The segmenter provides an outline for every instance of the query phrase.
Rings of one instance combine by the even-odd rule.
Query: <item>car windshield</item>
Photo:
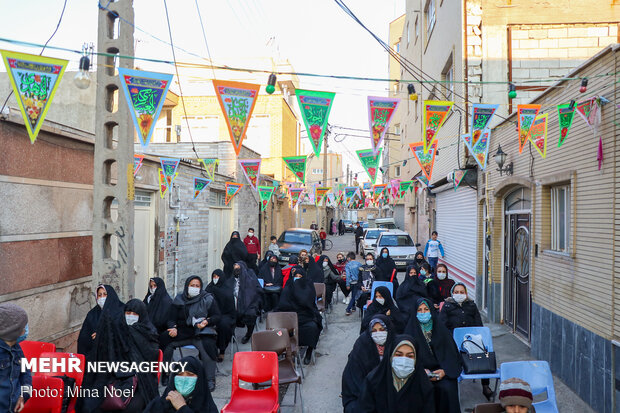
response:
[[[343,223],[346,224],[350,224],[353,222],[350,220],[343,220]]]
[[[377,223],[377,227],[381,228],[392,229],[396,229],[397,227],[392,223]]]
[[[368,230],[365,237],[367,239],[377,239],[381,231],[377,230]]]
[[[311,240],[311,236],[309,233],[293,232],[284,232],[280,237],[278,241],[280,242],[287,243],[303,244],[308,245],[312,244]]]
[[[380,240],[379,246],[412,246],[414,245],[412,240],[410,236],[405,234],[403,235],[393,235],[387,234],[389,235],[383,235]]]

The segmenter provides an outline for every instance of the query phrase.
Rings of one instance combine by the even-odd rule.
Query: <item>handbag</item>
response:
[[[464,372],[467,374],[476,374],[495,373],[497,370],[495,352],[490,352],[485,348],[471,340],[464,340],[460,350],[464,368]],[[474,353],[463,348],[463,344],[468,342],[482,351]]]
[[[272,286],[266,286],[264,287],[264,291],[268,293],[279,293],[282,291],[282,287],[274,285]]]
[[[137,375],[133,375],[133,376],[116,380],[106,385],[107,394],[103,402],[100,407],[100,410],[105,411],[125,410],[131,401],[135,392],[137,385]],[[116,395],[119,394],[130,394],[129,398],[121,395]],[[131,392],[126,391],[131,389]]]

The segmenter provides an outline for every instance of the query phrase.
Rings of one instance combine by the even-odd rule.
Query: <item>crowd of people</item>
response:
[[[311,255],[304,249],[290,259],[289,264],[281,268],[278,258],[279,250],[274,236],[260,263],[260,244],[251,227],[243,241],[237,231],[233,232],[222,254],[223,268],[213,270],[207,283],[198,274],[187,277],[182,291],[174,297],[170,297],[163,279],[156,277],[150,279],[148,292],[143,300],[133,299],[123,304],[112,285],[100,285],[95,288],[96,304],[87,314],[78,337],[78,353],[85,355],[88,362],[107,361],[156,362],[161,351],[165,362],[171,362],[175,348],[191,345],[198,350],[200,358],[188,357],[181,360],[187,363],[183,372],[161,376],[165,392],[160,395],[156,374],[148,373],[126,374],[104,373],[85,373],[83,389],[101,389],[111,386],[135,389],[134,395],[118,410],[111,409],[101,390],[98,396],[80,398],[76,410],[84,413],[110,411],[137,412],[218,412],[210,393],[216,388],[216,363],[221,362],[237,327],[246,328],[241,343],[250,341],[260,312],[295,312],[298,316],[299,347],[306,348],[302,363],[309,364],[323,328],[323,318],[317,307],[316,283],[325,283],[325,305],[327,309],[333,304],[336,288],[342,291],[347,315],[363,310],[360,333],[349,355],[342,377],[342,404],[345,412],[423,412],[460,413],[458,379],[463,367],[459,351],[451,335],[456,327],[483,326],[476,303],[468,296],[466,286],[449,278],[447,265],[435,262],[431,265],[422,251],[415,256],[415,264],[407,268],[402,285],[397,281],[395,265],[388,248],[383,248],[376,260],[373,254],[365,254],[361,264],[355,252],[338,252],[335,263],[326,255]],[[19,360],[23,355],[18,343],[27,337],[27,316],[24,310],[11,304],[0,304],[0,361],[5,356]],[[26,400],[16,393],[14,383],[31,384],[30,374],[13,371],[0,365],[0,411],[20,411]],[[527,396],[527,384],[513,380],[500,386],[500,401],[508,413],[527,412],[531,404],[531,393]],[[482,382],[483,395],[490,399],[493,394],[487,380]],[[427,245],[426,252],[444,253],[441,244]],[[373,290],[374,281],[392,283],[377,287]]]

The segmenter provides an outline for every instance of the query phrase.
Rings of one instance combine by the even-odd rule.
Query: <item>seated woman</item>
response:
[[[358,400],[360,396],[362,386],[365,378],[374,368],[378,366],[383,357],[386,347],[389,348],[395,334],[393,325],[386,315],[376,314],[365,326],[365,330],[356,341],[353,348],[349,354],[347,363],[343,371],[342,380],[342,389],[341,393],[344,413],[356,413],[359,411],[358,406]]]
[[[341,290],[344,296],[342,302],[344,304],[349,304],[349,299],[350,291],[351,290],[347,289],[345,267],[347,262],[346,260],[345,253],[339,252],[336,257],[336,261],[334,265],[340,276],[340,278],[337,283]]]
[[[224,273],[221,269],[217,269],[212,272],[211,281],[207,286],[205,290],[214,296],[220,311],[220,319],[215,327],[217,331],[216,345],[219,350],[218,362],[223,361],[225,352],[227,347],[230,342],[235,330],[237,316],[236,312],[234,294],[234,285],[227,283]]]
[[[183,291],[174,298],[169,323],[172,327],[168,329],[168,334],[160,337],[161,345],[164,349],[164,361],[171,362],[175,346],[183,344],[194,344],[196,339],[200,341],[194,345],[202,344],[202,349],[200,349],[202,361],[206,368],[207,382],[211,391],[215,388],[215,364],[218,354],[216,343],[217,334],[215,328],[220,319],[220,311],[214,296],[204,291],[202,279],[198,275],[187,277]]]
[[[360,334],[366,330],[371,319],[380,314],[388,316],[395,329],[396,334],[402,334],[408,320],[407,316],[401,312],[394,302],[388,288],[384,286],[380,286],[375,289],[375,295],[372,302],[368,306],[364,314]]]
[[[416,268],[416,270],[419,274],[422,264],[427,263],[426,259],[424,257],[424,253],[421,251],[417,251],[414,257],[414,264],[413,264]]]
[[[394,341],[385,354],[386,355],[378,366],[368,374],[364,382],[357,412],[366,413],[382,413],[386,412],[405,413],[432,413],[436,411],[433,389],[431,384],[421,365],[421,361],[419,357],[419,346],[423,346],[408,335],[400,335],[395,337]]]
[[[124,316],[118,318],[110,312],[102,315],[95,344],[89,356],[88,362],[127,362],[132,363],[153,362],[158,360],[159,351],[158,338],[156,330],[149,320],[146,305],[138,299],[132,299],[124,307]],[[106,411],[123,412],[142,412],[149,401],[158,396],[157,375],[152,373],[92,373],[87,372],[82,386],[89,397],[78,398],[79,403],[76,410],[85,413]],[[116,388],[124,389],[133,388],[133,394],[126,408],[121,410],[115,409],[109,405],[110,401],[105,398],[104,388],[111,384]]]
[[[427,298],[428,296],[426,285],[419,279],[416,267],[413,265],[408,267],[405,273],[405,278],[395,295],[395,298],[399,308],[408,316],[414,313],[417,306],[417,301],[421,298]]]
[[[78,338],[77,349],[79,354],[88,355],[92,348],[96,337],[97,328],[101,317],[103,313],[111,313],[114,318],[121,318],[124,305],[120,300],[116,292],[112,286],[108,285],[98,285],[95,291],[96,299],[96,304],[87,314],[80,331]]]
[[[359,279],[361,293],[357,302],[357,307],[362,308],[370,298],[370,294],[372,290],[372,285],[375,280],[383,278],[383,274],[377,265],[376,266],[374,255],[368,252],[365,256],[365,262],[359,269]]]
[[[427,297],[432,300],[432,303],[435,309],[439,309],[439,305],[443,300],[440,294],[439,289],[437,282],[433,276],[432,271],[430,264],[425,262],[420,266],[419,271],[419,277],[421,281],[425,284],[427,292]]]
[[[323,271],[324,277],[324,282],[326,287],[325,294],[325,298],[326,302],[325,305],[326,309],[330,307],[332,302],[333,296],[334,291],[336,290],[338,281],[342,279],[336,268],[332,263],[329,257],[325,255],[321,255],[319,259],[319,263]]]
[[[173,373],[167,387],[161,397],[154,398],[148,405],[143,413],[170,413],[177,412],[184,413],[218,413],[218,409],[214,402],[211,394],[205,381],[204,370],[199,360],[194,357],[184,357],[178,362],[183,363],[187,363],[183,371],[179,373]]]
[[[143,301],[147,307],[149,318],[152,323],[160,334],[164,333],[168,328],[169,313],[172,306],[172,299],[168,293],[163,279],[158,277],[150,278],[149,289]]]
[[[376,261],[377,266],[378,266],[382,273],[382,278],[377,281],[391,281],[393,285],[394,296],[395,295],[399,286],[399,282],[397,276],[397,272],[395,263],[390,256],[388,247],[383,247]]]
[[[321,267],[316,261],[318,260],[319,256],[314,257],[306,254],[301,257],[301,253],[299,263],[302,267],[306,273],[308,278],[314,283],[324,283],[324,274]]]
[[[479,311],[475,302],[468,297],[466,286],[459,282],[454,284],[451,291],[452,296],[446,299],[441,312],[441,315],[446,327],[452,332],[455,328],[466,327],[481,327],[483,325]],[[489,385],[490,379],[481,379],[483,394],[489,401],[494,394]],[[442,264],[439,264],[438,270]]]
[[[457,379],[461,373],[462,369],[461,357],[451,334],[435,312],[430,300],[423,298],[418,300],[415,316],[411,316],[405,330],[406,334],[413,336],[419,344],[417,359],[419,363],[420,370],[424,369],[430,378],[433,385],[436,399],[436,413],[460,413],[460,408]]]
[[[322,329],[322,318],[317,308],[315,301],[316,294],[313,282],[306,276],[306,272],[302,268],[294,267],[291,273],[293,280],[288,281],[283,291],[278,305],[274,311],[279,312],[296,312],[298,316],[299,342],[299,346],[308,347],[303,361],[305,365],[310,363],[313,349],[317,346],[320,333]]]
[[[441,263],[437,265],[436,272],[436,280],[441,298],[444,301],[451,296],[451,290],[455,283],[455,281],[449,277],[447,266]]]
[[[280,268],[278,257],[269,250],[266,259],[267,257],[267,262],[260,267],[258,277],[259,278],[263,279],[264,285],[263,292],[264,290],[264,310],[267,312],[272,311],[277,305],[282,288],[283,278],[281,267]]]
[[[246,333],[241,340],[241,344],[246,344],[251,338],[260,309],[263,291],[253,270],[249,268],[246,263],[241,261],[234,264],[233,269],[233,273],[235,281],[235,292],[237,308],[237,326],[241,327],[245,326],[247,329]]]

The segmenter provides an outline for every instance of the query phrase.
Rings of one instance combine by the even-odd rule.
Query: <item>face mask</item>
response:
[[[392,368],[396,376],[403,379],[409,376],[414,372],[415,366],[415,360],[407,357],[393,357],[392,362]]]
[[[248,236],[251,237],[255,236],[254,235],[254,233],[252,232],[248,232]]]
[[[97,303],[100,307],[102,310],[103,308],[107,297],[102,297],[97,299]]]
[[[366,265],[371,266],[373,265],[374,261],[372,260],[366,260]]]
[[[269,261],[269,265],[272,267],[275,267],[277,263],[278,262]]]
[[[182,396],[186,396],[192,393],[195,387],[197,381],[197,377],[185,376],[179,376],[175,376],[174,384],[176,389]]]
[[[455,301],[460,304],[466,300],[467,299],[467,295],[465,294],[453,294],[453,296],[452,296]]]
[[[384,305],[385,301],[385,299],[383,298],[376,298],[376,300],[380,305]]]
[[[218,283],[219,279],[220,278],[213,278],[212,280],[214,285]]]
[[[431,319],[431,313],[429,312],[425,313],[417,313],[416,317],[420,323],[424,324],[428,323]]]
[[[345,262],[345,259],[338,259],[338,262],[341,263]]]
[[[200,292],[200,288],[198,287],[193,287],[189,286],[188,289],[187,295],[190,297],[194,297],[198,296]]]
[[[440,280],[442,280],[446,279],[447,275],[447,274],[442,272],[438,272],[437,274],[437,278]]]
[[[26,340],[28,336],[29,332],[29,327],[26,323],[25,330],[24,334],[23,334],[16,339],[17,343],[20,343]]]
[[[329,262],[323,262],[323,268],[327,268],[329,264],[327,263]]]
[[[421,257],[417,257],[419,258],[416,258],[416,260],[419,264],[420,263],[424,261],[424,258]]]
[[[309,262],[304,262],[303,265],[304,268],[308,268],[309,264]]]
[[[384,345],[387,339],[388,332],[386,331],[376,331],[371,333],[371,336],[374,342],[379,345]]]
[[[424,270],[420,270],[420,274],[423,278],[424,277],[427,275],[427,272]]]
[[[293,280],[294,282],[300,279],[302,277],[294,277]]]
[[[386,259],[388,257],[388,253],[382,253],[382,257]]]
[[[137,315],[130,315],[126,314],[125,317],[127,325],[132,325],[139,321],[139,316]]]
[[[410,277],[414,277],[417,275],[414,273],[410,273],[409,275]]]
[[[241,271],[241,269],[240,268],[236,268],[232,270],[234,271],[233,272],[234,276],[238,277],[240,275]]]

